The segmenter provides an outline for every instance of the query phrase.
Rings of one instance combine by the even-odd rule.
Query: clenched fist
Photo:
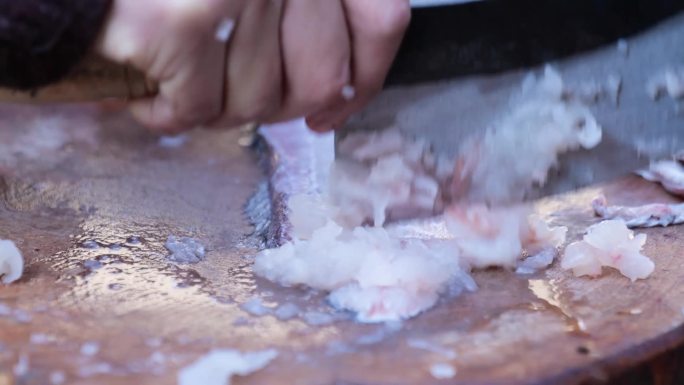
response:
[[[134,116],[143,123],[161,132],[175,132],[196,126],[230,127],[253,121],[274,122],[305,116],[310,126],[319,131],[333,128],[343,123],[348,116],[362,107],[380,90],[410,18],[410,0],[114,0],[113,9],[98,45],[100,53],[111,60],[129,64],[145,72],[149,78],[160,82],[160,92],[155,98],[132,101],[131,107]]]

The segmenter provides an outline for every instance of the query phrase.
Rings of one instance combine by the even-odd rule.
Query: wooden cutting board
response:
[[[0,290],[0,384],[48,384],[61,371],[69,384],[175,384],[177,370],[214,348],[279,349],[280,355],[266,369],[233,382],[237,384],[501,384],[573,384],[589,380],[606,380],[619,372],[644,362],[684,341],[684,227],[649,230],[645,253],[655,260],[656,271],[649,279],[633,283],[612,270],[599,279],[575,278],[556,267],[530,278],[497,269],[473,274],[481,290],[455,298],[445,298],[437,307],[400,325],[360,325],[341,317],[335,322],[314,326],[298,318],[282,321],[271,315],[257,317],[241,309],[241,304],[256,296],[269,308],[289,301],[308,311],[328,311],[319,296],[297,289],[283,289],[253,277],[250,266],[260,242],[243,213],[243,206],[265,180],[251,151],[238,145],[242,132],[196,132],[177,148],[163,147],[121,112],[92,106],[58,107],[0,107],[0,238],[13,239],[29,262],[22,280]],[[575,240],[594,221],[589,202],[601,191],[614,203],[633,204],[674,200],[656,186],[628,176],[625,180],[538,202],[538,210],[557,224],[571,227],[569,241]],[[195,265],[176,265],[167,261],[164,243],[169,235],[196,237],[208,248],[207,259]],[[448,363],[458,371],[452,380],[438,381],[428,371],[434,363]],[[28,370],[12,370],[21,356],[28,358]]]

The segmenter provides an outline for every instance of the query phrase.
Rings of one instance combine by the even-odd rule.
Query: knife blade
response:
[[[649,17],[607,29],[605,34],[597,34],[584,45],[571,46],[550,42],[545,54],[535,51],[532,42],[514,42],[515,37],[502,36],[500,40],[519,45],[518,49],[491,61],[463,59],[469,56],[446,56],[454,68],[438,60],[436,66],[407,64],[414,59],[400,55],[389,79],[390,86],[367,108],[352,119],[337,135],[337,139],[357,130],[379,130],[393,126],[409,136],[425,139],[437,153],[457,157],[460,144],[468,138],[482,133],[509,105],[512,96],[518,92],[524,77],[531,71],[539,70],[542,63],[550,62],[559,70],[566,84],[581,84],[590,81],[603,82],[608,76],[617,76],[621,83],[618,103],[608,100],[589,106],[603,129],[603,140],[599,146],[589,151],[578,151],[561,157],[560,165],[545,185],[536,188],[525,198],[532,199],[563,192],[619,177],[646,165],[651,159],[668,158],[684,147],[684,115],[679,114],[677,104],[667,100],[653,101],[646,91],[647,84],[653,76],[666,68],[684,64],[684,16],[673,16],[665,22],[640,33],[659,19],[655,12]],[[618,36],[634,36],[628,41],[629,53],[617,49],[614,43]],[[469,8],[484,6],[489,2],[476,3],[450,7],[452,13],[459,7]],[[480,45],[478,50],[493,56],[500,54]],[[416,83],[440,77],[455,79],[426,83]],[[490,47],[496,51],[506,43],[493,43]],[[545,60],[549,52],[552,60]],[[433,70],[419,69],[426,66]]]
[[[577,0],[567,1],[545,0],[481,0],[473,2],[417,8],[413,9],[411,22],[387,79],[386,86],[412,84],[471,75],[494,74],[521,68],[528,68],[611,44],[621,38],[627,38],[643,32],[684,9],[684,2],[677,0]],[[450,0],[427,0],[423,2],[440,4]]]

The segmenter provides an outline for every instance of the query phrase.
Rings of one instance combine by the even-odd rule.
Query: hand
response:
[[[137,67],[160,84],[160,94],[154,98],[132,101],[131,108],[134,116],[146,125],[163,132],[172,132],[200,125],[216,127],[230,127],[253,121],[280,121],[306,115],[313,129],[324,130],[340,124],[352,113],[359,109],[380,89],[411,15],[408,0],[255,0],[114,0],[113,9],[97,48],[107,58]]]

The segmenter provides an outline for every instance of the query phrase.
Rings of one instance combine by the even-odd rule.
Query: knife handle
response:
[[[117,64],[95,55],[87,57],[64,78],[59,82],[33,90],[23,91],[0,87],[0,102],[13,103],[41,103],[64,102],[88,102],[109,99],[116,99],[125,100],[155,96],[158,92],[158,84],[150,80],[141,72],[127,65]]]

